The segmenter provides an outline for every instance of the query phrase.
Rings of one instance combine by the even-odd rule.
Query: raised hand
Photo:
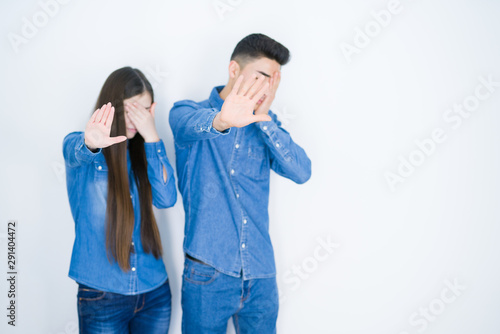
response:
[[[94,150],[100,148],[104,148],[120,142],[124,141],[128,138],[125,136],[110,137],[111,127],[114,117],[115,108],[109,103],[104,105],[95,111],[86,125],[85,134],[85,143],[89,149]]]
[[[127,103],[125,106],[125,110],[130,120],[144,139],[145,142],[156,142],[160,140],[156,130],[154,117],[155,113],[155,109],[156,103],[153,103],[149,111],[137,102]]]
[[[273,101],[281,79],[281,72],[277,71],[275,72],[274,72],[270,80],[269,87],[268,91],[265,93],[265,97],[261,104],[259,105],[255,111],[255,114],[265,114],[267,115],[271,105]]]
[[[263,114],[257,115],[253,113],[256,104],[269,88],[269,84],[263,81],[266,79],[262,76],[258,78],[254,77],[250,78],[243,83],[244,78],[241,74],[236,81],[231,91],[226,98],[219,114],[218,113],[214,119],[213,125],[217,130],[221,131],[231,127],[243,127],[253,122],[266,121],[270,121],[272,117]]]

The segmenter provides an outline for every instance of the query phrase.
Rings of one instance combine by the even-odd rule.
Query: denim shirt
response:
[[[106,230],[105,217],[107,202],[108,167],[101,148],[94,154],[84,143],[84,132],[72,132],[63,139],[63,153],[65,161],[67,189],[70,207],[75,224],[75,238],[68,276],[78,282],[99,290],[128,295],[134,295],[150,291],[158,287],[168,279],[164,263],[162,258],[156,259],[152,254],[144,252],[141,241],[141,218],[138,189],[133,175],[129,153],[127,148],[127,162],[129,174],[130,195],[133,203],[135,223],[132,238],[133,251],[130,256],[131,271],[126,272],[122,271],[117,262],[110,256],[112,264],[108,261],[106,250]],[[152,191],[152,201],[154,206],[158,208],[167,208],[174,205],[177,197],[173,170],[168,160],[162,139],[153,143],[144,143],[147,162],[147,172]],[[163,172],[164,165],[167,172],[167,179],[164,183]]]
[[[224,102],[218,94],[224,86],[219,86],[212,89],[209,99],[198,103],[190,100],[176,102],[170,112],[169,121],[175,138],[176,162],[179,186],[182,195],[185,213],[185,237],[183,246],[186,253],[212,266],[220,272],[237,278],[243,274],[243,279],[267,278],[276,276],[273,247],[269,235],[269,219],[268,212],[270,169],[283,176],[299,184],[306,182],[311,176],[311,163],[304,150],[293,141],[289,133],[283,129],[275,114],[269,111],[272,120],[253,123],[241,128],[230,128],[220,132],[212,127],[213,119],[220,110]]]

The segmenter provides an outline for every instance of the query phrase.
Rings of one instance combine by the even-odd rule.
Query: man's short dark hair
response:
[[[231,60],[237,61],[242,67],[249,61],[264,57],[274,60],[281,65],[285,65],[290,60],[290,52],[286,47],[273,39],[263,34],[251,34],[242,39],[236,46],[231,56]]]

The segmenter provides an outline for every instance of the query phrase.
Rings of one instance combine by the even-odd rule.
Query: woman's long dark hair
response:
[[[106,214],[106,244],[108,259],[110,261],[110,253],[123,271],[128,271],[130,267],[129,257],[132,250],[131,244],[134,227],[134,212],[130,194],[127,164],[127,140],[102,149],[108,168],[108,190]],[[157,260],[163,253],[159,232],[152,208],[152,192],[147,173],[147,163],[144,146],[144,138],[137,132],[133,138],[128,140],[128,146],[132,170],[137,184],[140,202],[141,222],[141,242],[145,253],[152,253]],[[154,96],[152,86],[141,71],[128,67],[124,67],[113,72],[107,79],[102,88],[94,110],[111,101],[115,109],[115,114],[110,134],[111,138],[120,135],[126,136],[126,127],[124,111],[124,100],[148,92],[154,103]]]

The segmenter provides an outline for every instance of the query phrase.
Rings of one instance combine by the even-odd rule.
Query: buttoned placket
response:
[[[136,292],[137,288],[138,281],[137,254],[135,247],[134,241],[132,239],[131,243],[130,262],[130,283],[129,288],[131,293]],[[129,184],[130,196],[135,212],[134,202],[134,198],[133,194],[136,187],[134,178],[134,174],[132,170],[131,165],[130,156],[127,148],[127,164],[129,179]],[[134,232],[135,230],[135,220],[134,222]],[[133,233],[132,236],[133,239]]]
[[[242,206],[239,201],[241,200],[239,192],[239,185],[238,181],[239,173],[240,172],[237,168],[242,166],[236,164],[240,161],[242,152],[244,152],[244,148],[245,146],[243,142],[245,128],[232,128],[235,132],[235,138],[233,146],[232,154],[230,162],[230,177],[233,188],[241,214],[241,231],[239,243],[240,243],[240,251],[241,261],[243,276],[248,276],[248,268],[245,267],[245,258],[249,247],[247,239],[247,226],[248,220]]]
[[[137,254],[135,251],[134,253],[130,253],[130,273],[129,292],[134,294],[137,290],[137,280],[138,282],[137,275]]]

